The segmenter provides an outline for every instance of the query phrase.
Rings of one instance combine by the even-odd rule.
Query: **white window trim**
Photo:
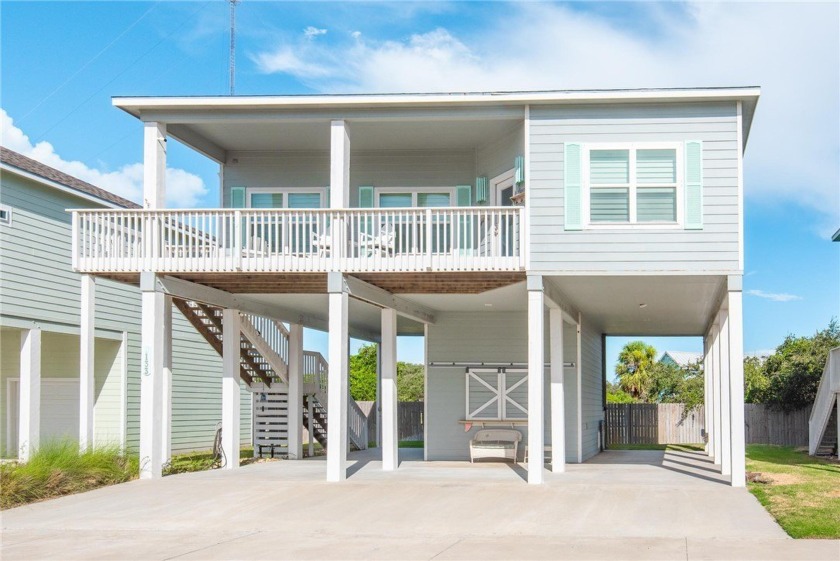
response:
[[[483,421],[522,421],[527,419],[527,402],[524,406],[509,397],[509,392],[522,385],[527,385],[528,375],[527,369],[493,369],[469,368],[465,375],[465,420],[478,422]],[[474,376],[472,376],[495,393],[496,397],[489,400],[474,411],[470,411],[470,376],[478,374],[493,374],[497,375],[496,388],[492,388],[484,381]],[[474,413],[483,411],[487,408],[493,406],[495,401],[496,415],[492,417],[475,417]],[[513,404],[513,408],[521,411],[525,417],[507,417],[508,400]],[[520,380],[508,385],[507,378],[508,373],[523,376]]]
[[[304,194],[309,194],[318,193],[320,200],[320,204],[319,208],[325,208],[327,188],[289,188],[267,187],[248,187],[246,190],[246,208],[252,208],[251,201],[252,194],[278,193],[283,194],[283,208],[288,208],[288,195],[297,193]]]
[[[582,201],[584,214],[586,220],[585,229],[592,230],[680,230],[684,228],[684,142],[627,142],[605,143],[583,143],[582,167],[584,171],[582,179],[583,193]],[[676,151],[676,221],[658,222],[636,222],[637,190],[636,180],[635,151],[642,149],[672,149]],[[591,222],[591,193],[590,154],[592,150],[630,150],[629,187],[629,222]]]
[[[6,219],[0,219],[0,224],[5,225],[12,225],[12,217],[13,213],[12,211],[12,207],[4,204],[0,204],[0,209],[6,213]]]
[[[515,169],[511,167],[511,169],[491,179],[490,180],[491,198],[494,206],[503,206],[499,194],[502,189],[509,187],[514,187],[514,195],[516,190],[514,181]]]
[[[380,198],[382,194],[403,194],[410,193],[412,196],[412,206],[409,208],[426,208],[417,206],[418,193],[448,193],[450,198],[450,207],[456,206],[456,186],[441,186],[439,187],[374,187],[375,208],[380,208]]]

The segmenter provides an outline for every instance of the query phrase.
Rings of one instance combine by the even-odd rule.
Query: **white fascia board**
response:
[[[94,202],[104,207],[116,209],[124,209],[127,208],[117,204],[67,186],[61,183],[45,178],[41,176],[4,163],[0,163],[0,170],[17,175],[80,198]]]
[[[757,99],[760,95],[760,88],[756,87],[732,88],[608,90],[537,92],[515,92],[481,93],[362,95],[242,96],[150,97],[112,97],[112,104],[137,117],[144,111],[159,109],[264,109],[320,107],[431,106],[445,106],[499,104],[541,104],[595,102],[684,101]]]

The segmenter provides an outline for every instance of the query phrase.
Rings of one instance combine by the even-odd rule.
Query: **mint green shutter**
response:
[[[456,188],[456,196],[457,206],[461,207],[464,206],[472,206],[472,185],[457,185]]]
[[[489,195],[488,178],[483,176],[476,178],[476,202],[479,204],[486,204],[489,200]]]
[[[686,141],[685,146],[685,228],[695,230],[703,229],[703,185],[702,162],[702,141]]]
[[[374,208],[374,186],[359,186],[359,208]]]
[[[582,145],[578,143],[564,143],[564,186],[565,230],[581,230],[583,221],[582,212]]]
[[[246,192],[245,187],[230,187],[229,208],[245,208],[246,204]]]
[[[524,181],[524,172],[525,164],[523,156],[516,156],[514,163],[514,180],[516,184],[522,184]]]

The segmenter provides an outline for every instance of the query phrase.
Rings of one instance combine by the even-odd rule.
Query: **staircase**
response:
[[[830,351],[819,386],[809,421],[809,454],[820,456],[838,456],[838,403],[840,403],[840,346]]]
[[[256,456],[287,456],[288,449],[288,331],[282,323],[268,318],[242,314],[241,319],[240,346],[240,376],[253,396],[253,443]],[[327,443],[327,388],[328,364],[320,353],[305,351],[303,365],[303,394],[302,413],[303,427],[312,429],[312,436],[325,448]],[[223,336],[222,309],[202,303],[173,298],[173,303],[221,357]],[[367,420],[355,400],[348,398],[348,433],[350,444],[357,449],[366,449],[368,443]]]

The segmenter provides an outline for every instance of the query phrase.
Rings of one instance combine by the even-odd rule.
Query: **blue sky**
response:
[[[570,3],[282,3],[245,0],[238,8],[237,94],[250,94],[760,85],[763,92],[745,159],[745,349],[750,352],[774,348],[788,333],[811,334],[840,314],[840,246],[827,240],[840,225],[840,48],[838,3]],[[142,152],[140,123],[110,106],[112,95],[222,95],[228,92],[228,6],[224,0],[179,2],[3,2],[0,6],[0,98],[3,144],[132,199],[139,198]],[[169,205],[192,207],[218,206],[217,167],[176,143],[169,144]],[[670,340],[649,339],[660,350],[700,350],[700,339]],[[400,360],[422,360],[421,339],[400,342]],[[324,335],[307,333],[307,345],[323,349]],[[611,339],[607,356],[614,357],[625,339]]]

